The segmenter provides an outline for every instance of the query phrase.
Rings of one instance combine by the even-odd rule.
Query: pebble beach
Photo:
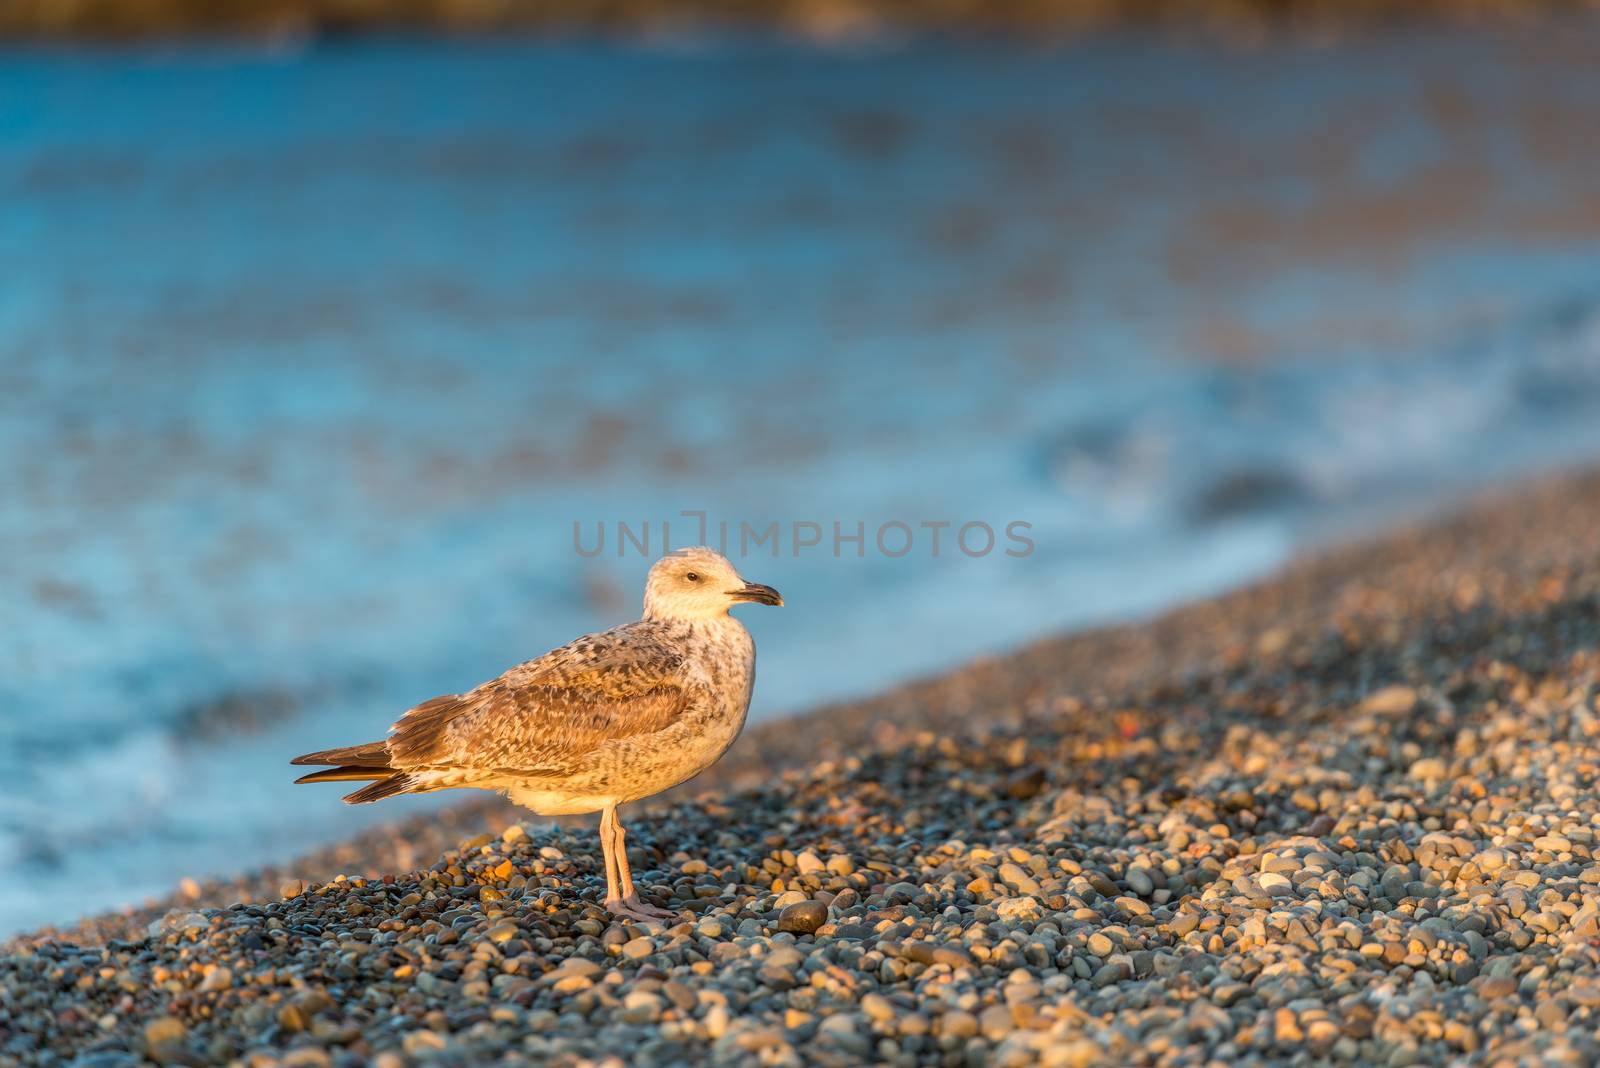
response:
[[[711,775],[631,813],[629,850],[643,896],[678,915],[664,924],[615,923],[604,911],[600,844],[588,820],[550,827],[493,800],[385,828],[282,868],[184,888],[143,908],[13,940],[0,958],[0,1064],[379,1065],[510,1063],[924,1065],[1593,1063],[1600,1054],[1600,790],[1600,474],[1582,474],[1493,495],[1460,514],[1318,556],[1265,583],[1134,625],[1057,638],[865,701],[759,727]]]

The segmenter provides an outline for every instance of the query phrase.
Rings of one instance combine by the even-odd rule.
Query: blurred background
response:
[[[635,617],[647,558],[574,552],[573,525],[674,521],[685,508],[737,524],[819,522],[822,547],[735,559],[747,577],[782,588],[788,608],[743,612],[762,652],[755,718],[861,695],[1056,631],[1142,615],[1264,575],[1298,551],[1446,506],[1474,489],[1600,457],[1600,23],[1574,12],[1508,20],[1523,5],[1376,4],[1353,26],[1318,5],[1198,5],[1204,25],[1179,24],[1162,3],[1051,7],[812,3],[744,9],[504,4],[12,0],[0,12],[0,446],[0,935],[141,899],[179,880],[279,860],[440,798],[350,809],[330,789],[290,788],[292,754],[373,737],[412,703],[470,686],[579,633]],[[1031,523],[1028,556],[876,552],[870,533],[884,522]],[[869,531],[865,556],[833,555],[831,523]]]

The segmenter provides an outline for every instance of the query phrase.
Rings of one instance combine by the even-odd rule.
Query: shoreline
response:
[[[1549,475],[1523,488],[1491,488],[1448,510],[1313,552],[1255,583],[1162,612],[1153,618],[1045,637],[1008,653],[977,658],[944,674],[911,680],[876,695],[825,705],[748,727],[723,759],[696,779],[630,807],[635,814],[753,786],[811,763],[842,759],[864,747],[891,748],[928,729],[963,736],[1024,727],[1030,719],[1049,712],[1048,692],[1068,690],[1067,702],[1113,707],[1135,694],[1181,685],[1192,673],[1219,665],[1236,668],[1258,650],[1276,651],[1315,635],[1318,616],[1378,585],[1393,584],[1389,596],[1414,604],[1431,591],[1407,558],[1413,550],[1427,556],[1478,540],[1489,547],[1497,567],[1511,567],[1518,526],[1537,517],[1547,520],[1564,508],[1585,506],[1600,530],[1600,467],[1587,472]],[[371,877],[412,867],[478,833],[500,834],[512,825],[546,824],[581,831],[594,821],[585,817],[539,818],[498,796],[472,791],[454,805],[384,823],[282,862],[202,881],[187,877],[165,897],[0,939],[0,952],[54,938],[97,940],[134,937],[173,908],[208,908],[275,899],[286,885],[323,883],[341,874]],[[1526,567],[1548,562],[1567,550],[1548,539],[1527,546]],[[790,745],[796,730],[807,730],[809,759],[797,759]]]
[[[1017,1064],[1180,1064],[1239,1057],[1286,1063],[1318,1058],[1396,1064],[1600,1055],[1600,864],[1595,864],[1600,697],[1600,471],[1485,494],[1465,511],[1325,553],[1264,582],[1139,623],[1056,638],[879,696],[752,729],[714,774],[635,812],[628,825],[642,892],[680,915],[671,925],[614,924],[599,907],[598,842],[589,824],[526,832],[500,805],[474,804],[372,832],[277,871],[204,886],[132,916],[92,920],[67,933],[76,943],[25,935],[0,960],[0,1052],[27,1066],[92,1053],[97,1063],[385,1064],[516,1055],[558,1064],[719,1062]]]

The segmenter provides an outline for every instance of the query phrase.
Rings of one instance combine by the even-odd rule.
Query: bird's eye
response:
[[[685,578],[691,582],[697,582],[700,578],[699,574],[693,571],[686,573]]]

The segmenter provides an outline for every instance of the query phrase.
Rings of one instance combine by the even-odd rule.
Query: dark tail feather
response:
[[[295,784],[303,784],[344,781],[381,780],[393,776],[394,772],[386,767],[343,766],[307,774],[295,780]]]
[[[387,769],[391,763],[386,741],[378,741],[310,753],[292,759],[290,763],[294,765],[333,765],[380,769]]]
[[[392,774],[381,780],[345,796],[343,800],[350,804],[361,804],[373,802],[395,795],[417,791],[419,787],[425,788],[420,778],[409,774]]]

